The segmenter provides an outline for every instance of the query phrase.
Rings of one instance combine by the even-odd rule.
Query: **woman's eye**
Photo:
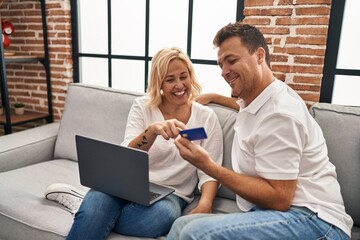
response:
[[[181,76],[180,77],[181,80],[186,80],[188,77],[188,75],[183,75]]]

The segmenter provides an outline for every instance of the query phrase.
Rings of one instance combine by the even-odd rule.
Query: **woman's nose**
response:
[[[183,85],[183,83],[180,78],[176,78],[175,82],[175,86],[178,87],[182,87]]]

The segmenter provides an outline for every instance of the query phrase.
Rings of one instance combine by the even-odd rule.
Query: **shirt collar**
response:
[[[252,114],[256,114],[256,113],[272,96],[277,93],[282,84],[282,82],[275,78],[273,82],[268,85],[249,105],[245,107],[245,102],[242,98],[236,102],[239,104],[240,108],[240,112],[242,111],[246,111]]]

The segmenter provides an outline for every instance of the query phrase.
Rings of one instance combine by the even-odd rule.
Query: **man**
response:
[[[232,149],[232,163],[234,171],[224,168],[213,163],[208,153],[203,149],[184,138],[178,138],[175,142],[183,158],[205,172],[236,193],[237,205],[243,213],[184,216],[175,221],[167,239],[349,239],[353,222],[350,216],[346,214],[334,166],[330,162],[327,155],[327,147],[321,129],[310,115],[305,104],[295,91],[274,77],[270,68],[269,51],[263,36],[257,28],[238,22],[223,27],[214,38],[214,44],[218,49],[218,63],[222,70],[222,75],[232,89],[232,95],[240,98],[237,102],[240,108],[234,127],[235,133]],[[210,95],[217,98],[211,101],[233,106],[234,100],[216,95]]]

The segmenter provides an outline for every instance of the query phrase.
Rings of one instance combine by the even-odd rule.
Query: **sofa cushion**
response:
[[[117,90],[114,89],[83,84],[71,84],[68,89],[67,96],[56,143],[54,154],[55,158],[62,158],[66,159],[77,160],[75,141],[75,135],[78,134],[118,144],[122,142],[124,135],[128,113],[132,105],[134,99],[143,94]]]
[[[70,184],[84,191],[89,189],[82,186],[79,181],[78,166],[77,162],[61,159],[58,160],[48,161],[10,171],[4,172],[0,174],[0,187],[2,194],[0,194],[0,223],[1,229],[7,228],[7,231],[0,231],[0,239],[34,239],[38,240],[57,239],[64,239],[70,229],[73,222],[73,215],[63,209],[61,205],[53,201],[48,200],[44,198],[44,192],[47,186],[53,183],[65,183]],[[144,240],[148,238],[129,237],[111,233],[108,239],[136,240],[140,239]],[[157,239],[164,239],[163,236]]]
[[[18,168],[48,160],[53,159],[54,148],[58,130],[59,126],[59,123],[55,122],[54,123],[48,124],[18,132],[4,136],[0,138],[0,172],[7,171]]]
[[[238,112],[232,109],[216,104],[209,104],[208,106],[212,108],[217,115],[219,121],[223,131],[223,166],[227,168],[232,169],[231,155],[231,151],[234,134],[233,126],[235,122],[236,118]],[[235,200],[235,194],[227,188],[225,186],[221,186],[217,194],[217,196],[233,200]]]
[[[330,160],[336,167],[339,182],[341,186],[341,190],[344,201],[346,212],[351,215],[354,221],[354,225],[360,226],[360,188],[358,187],[360,182],[360,107],[353,107],[324,103],[316,103],[310,108],[310,112],[322,129],[328,147],[329,157]]]
[[[62,209],[59,204],[45,199],[44,194],[47,185],[57,182],[68,183],[84,190],[87,190],[80,185],[78,175],[77,162],[66,160],[55,160],[36,164],[10,171],[4,172],[0,175],[0,186],[2,194],[0,194],[0,224],[2,227],[6,226],[12,228],[14,232],[22,233],[25,239],[55,239],[66,235],[70,228],[73,218],[70,213]],[[13,237],[7,236],[1,236],[0,232],[0,239],[10,239]],[[19,236],[17,233],[13,235]]]

